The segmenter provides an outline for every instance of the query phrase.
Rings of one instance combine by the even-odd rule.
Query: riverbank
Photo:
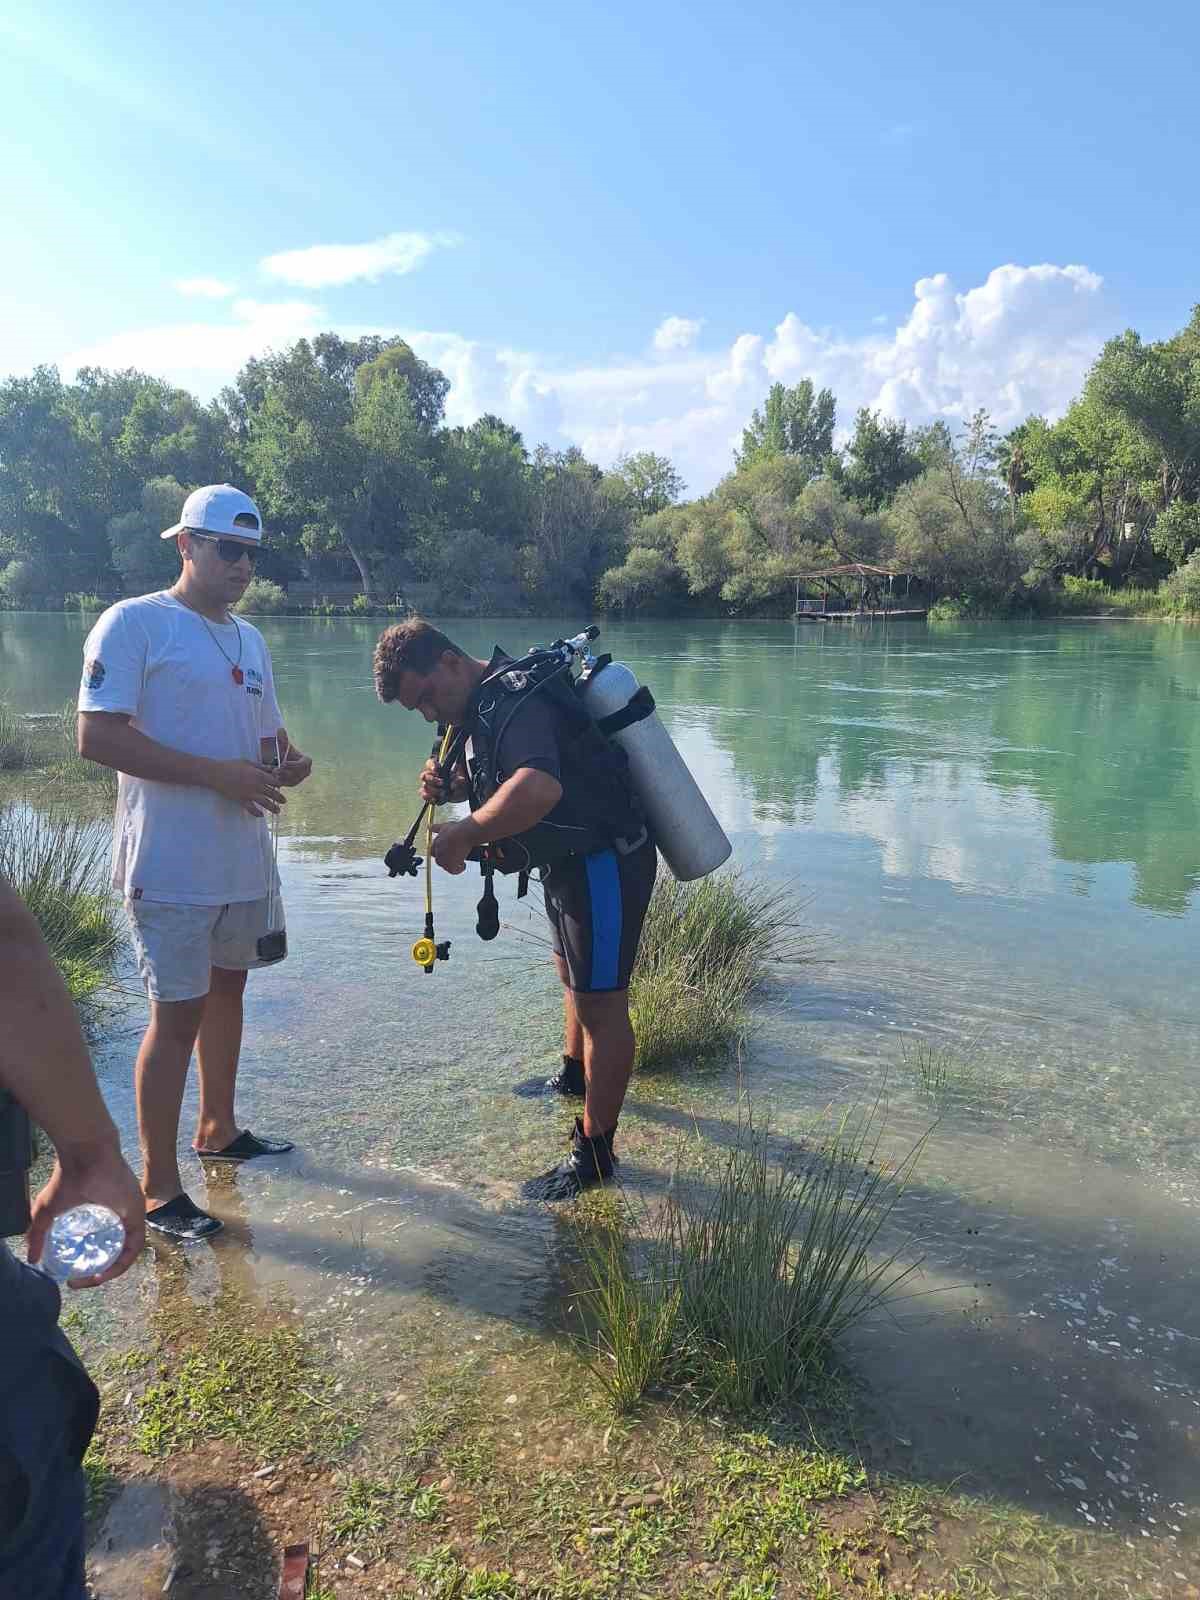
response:
[[[453,1325],[432,1305],[414,1307],[368,1347],[314,1334],[296,1308],[226,1295],[199,1305],[186,1290],[187,1266],[163,1261],[153,1337],[113,1351],[74,1309],[68,1326],[99,1377],[104,1401],[101,1429],[89,1455],[96,1600],[127,1600],[162,1588],[184,1600],[274,1600],[281,1551],[302,1540],[311,1552],[309,1600],[385,1595],[395,1600],[623,1600],[632,1595],[662,1600],[850,1600],[1194,1600],[1193,1565],[1168,1526],[1145,1540],[1069,1527],[1010,1502],[982,1500],[961,1484],[931,1482],[906,1468],[906,1443],[891,1434],[850,1370],[830,1371],[789,1408],[707,1415],[664,1397],[618,1418],[596,1390],[572,1336]],[[155,1538],[141,1541],[149,1504]],[[358,1293],[371,1293],[370,1275],[358,1275]]]
[[[756,995],[742,1053],[637,1076],[621,1124],[622,1194],[636,1215],[663,1205],[679,1160],[719,1173],[745,1092],[770,1120],[780,1172],[804,1156],[826,1109],[887,1103],[887,1163],[930,1135],[880,1252],[902,1243],[925,1260],[894,1306],[839,1344],[834,1363],[785,1404],[720,1410],[671,1380],[618,1419],[576,1344],[582,1260],[569,1217],[522,1201],[518,1184],[562,1151],[572,1111],[514,1096],[514,1086],[558,1064],[558,999],[537,907],[500,883],[502,937],[489,946],[474,937],[478,876],[435,882],[438,935],[453,940],[452,960],[427,979],[407,956],[421,925],[420,885],[388,881],[379,857],[411,819],[413,776],[429,752],[426,726],[377,704],[370,686],[371,624],[266,620],[289,726],[319,762],[282,817],[281,852],[292,956],[249,987],[242,1115],[255,1130],[296,1139],[287,1159],[207,1174],[189,1158],[190,1098],[180,1139],[188,1187],[226,1226],[202,1251],[147,1253],[124,1280],[68,1304],[107,1387],[104,1456],[115,1482],[93,1564],[119,1548],[163,1560],[150,1587],[197,1600],[268,1594],[281,1545],[305,1537],[322,1555],[319,1594],[353,1596],[679,1594],[838,1595],[1184,1596],[1200,1583],[1194,1455],[1200,1159],[1188,982],[1195,950],[1197,806],[1190,713],[1200,678],[1194,629],[1039,626],[820,630],[771,623],[606,625],[604,641],[646,681],[752,877],[791,893],[828,964],[780,963]],[[80,620],[0,617],[4,690],[23,712],[61,705],[79,677]],[[96,1040],[96,1067],[129,1151],[133,1151],[132,1069],[145,1003],[133,997]],[[882,1524],[907,1494],[933,1524],[906,1542]],[[773,1441],[769,1473],[727,1455],[744,1431]],[[491,623],[462,625],[463,647],[486,654]],[[545,618],[498,636],[551,637],[563,623]],[[43,804],[44,779],[18,774],[5,782]],[[829,1493],[846,1462],[865,1477]]]

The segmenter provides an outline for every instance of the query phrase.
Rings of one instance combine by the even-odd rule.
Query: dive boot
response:
[[[553,1203],[576,1199],[585,1189],[612,1180],[617,1159],[612,1148],[616,1130],[592,1138],[585,1135],[581,1118],[576,1117],[570,1153],[562,1162],[542,1175],[522,1185],[522,1194],[529,1199]]]
[[[583,1063],[576,1058],[563,1054],[562,1066],[557,1074],[545,1080],[537,1078],[523,1082],[514,1088],[514,1093],[525,1098],[538,1098],[554,1094],[565,1097],[583,1097],[585,1092],[585,1075]]]

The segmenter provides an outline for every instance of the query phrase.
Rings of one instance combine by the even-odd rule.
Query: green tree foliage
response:
[[[0,590],[8,603],[53,603],[72,590],[110,594],[170,582],[175,553],[157,537],[196,483],[235,480],[260,499],[272,534],[263,577],[357,571],[366,596],[423,580],[441,610],[481,611],[497,605],[575,612],[599,603],[629,609],[775,614],[788,610],[795,573],[859,560],[914,572],[942,593],[985,608],[1061,594],[1065,580],[1149,587],[1200,553],[1200,307],[1182,331],[1154,344],[1129,331],[1105,345],[1079,396],[1058,421],[1032,416],[1001,440],[982,410],[956,435],[945,418],[917,428],[863,407],[847,444],[834,450],[835,396],[811,381],[774,385],[746,427],[733,469],[711,493],[687,503],[674,464],[649,450],[623,457],[605,473],[578,450],[528,449],[519,432],[495,414],[462,428],[443,426],[448,380],[400,338],[322,336],[248,362],[218,403],[203,405],[178,387],[137,372],[83,368],[69,384],[51,366],[0,383]]]
[[[630,535],[631,547],[624,563],[605,572],[599,593],[601,603],[617,607],[648,605],[677,610],[686,594],[699,608],[729,613],[778,611],[790,605],[795,575],[807,570],[857,560],[876,561],[884,542],[884,527],[878,518],[860,510],[830,477],[813,478],[805,459],[787,454],[765,454],[726,478],[710,496],[688,505],[670,508],[636,524]]]
[[[440,445],[439,521],[451,529],[472,529],[502,545],[519,546],[529,523],[531,492],[529,458],[520,432],[496,416],[487,413],[469,426],[445,430]]]
[[[908,425],[862,407],[856,415],[855,432],[835,466],[833,475],[850,499],[864,511],[880,512],[890,505],[901,487],[919,476],[925,465],[910,439]]]
[[[324,333],[312,341],[301,340],[286,352],[251,361],[238,380],[244,436],[241,453],[268,515],[278,515],[300,523],[306,552],[343,551],[356,563],[367,598],[374,597],[377,581],[394,582],[403,567],[403,558],[434,502],[432,419],[440,419],[448,380],[418,359],[404,342],[367,338],[352,342]]]
[[[61,576],[64,588],[95,588],[110,565],[101,517],[103,506],[96,453],[79,426],[68,390],[53,367],[40,367],[28,378],[11,378],[0,387],[0,557],[26,559],[26,574],[53,570],[54,582]]]
[[[108,529],[113,561],[129,592],[146,592],[170,586],[179,574],[179,558],[175,542],[161,538],[162,530],[174,525],[179,519],[187,491],[174,477],[159,477],[149,481],[141,488],[139,508],[110,519]]]
[[[671,555],[662,550],[634,545],[620,567],[610,568],[603,576],[598,587],[598,599],[602,606],[613,609],[670,608],[681,599],[681,571]]]
[[[816,393],[812,381],[806,378],[790,389],[779,383],[771,386],[763,409],[756,409],[744,433],[736,464],[739,470],[762,458],[780,454],[794,456],[808,463],[810,477],[823,470],[833,453],[833,435],[836,418],[836,400],[828,387]]]
[[[668,458],[648,451],[621,456],[607,477],[606,489],[611,498],[624,505],[630,514],[636,518],[654,514],[677,502],[683,493],[684,482]]]
[[[1164,510],[1180,497],[1195,500],[1200,483],[1200,307],[1196,307],[1186,328],[1178,335],[1160,343],[1145,344],[1135,332],[1128,331],[1107,343],[1089,378],[1087,389],[1098,401],[1132,426],[1155,453],[1160,507]]]
[[[532,463],[529,539],[522,549],[522,579],[525,596],[534,609],[568,604],[589,609],[600,574],[625,550],[629,520],[626,507],[608,492],[602,472],[575,448],[560,452],[539,448]]]
[[[941,595],[966,596],[982,604],[1003,605],[1018,589],[1024,555],[1013,538],[1004,485],[992,467],[996,455],[995,442],[985,415],[974,417],[960,442],[952,444],[941,460],[899,491],[886,519],[891,538],[891,559],[898,568],[919,577]]]

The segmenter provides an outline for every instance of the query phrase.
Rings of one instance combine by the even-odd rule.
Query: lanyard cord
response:
[[[271,857],[269,873],[269,883],[266,932],[272,932],[275,915],[276,896],[279,823],[279,812],[271,812],[269,827],[269,834],[271,841]],[[273,737],[275,765],[276,773],[280,765],[280,753],[278,732]]]

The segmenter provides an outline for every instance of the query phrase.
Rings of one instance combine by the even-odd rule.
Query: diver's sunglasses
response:
[[[261,550],[261,545],[250,545],[231,538],[224,538],[189,530],[191,537],[213,543],[217,546],[217,553],[222,561],[233,565],[245,555],[253,566],[256,563]]]

